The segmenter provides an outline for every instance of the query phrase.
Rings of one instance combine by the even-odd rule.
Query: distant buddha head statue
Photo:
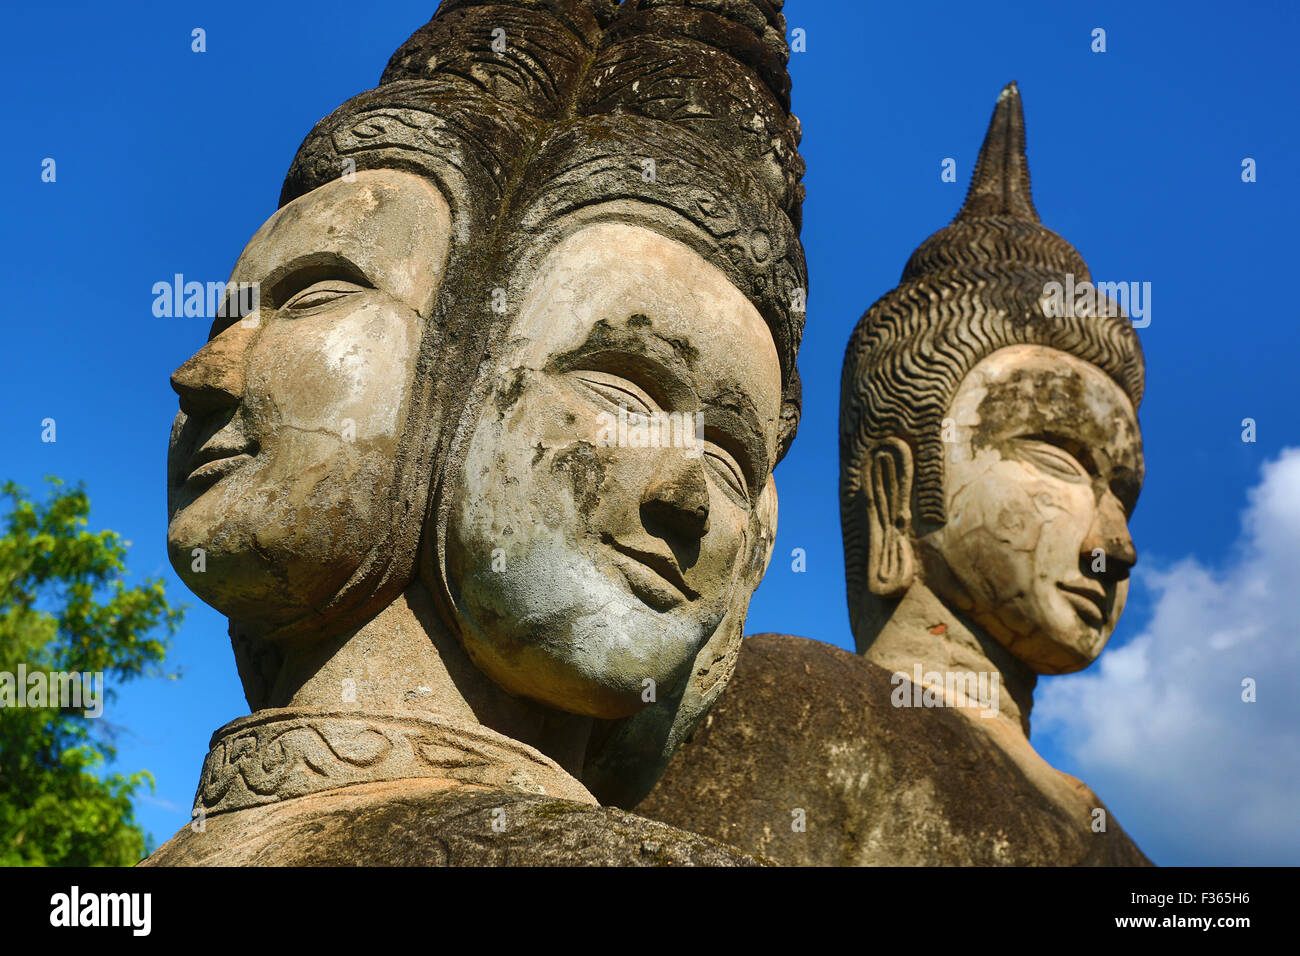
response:
[[[247,246],[231,280],[261,283],[260,314],[217,321],[207,346],[172,376],[183,406],[171,438],[169,550],[178,572],[201,597],[228,615],[250,703],[257,710],[275,676],[278,648],[325,641],[365,622],[416,580],[423,583],[472,664],[508,694],[602,722],[590,757],[594,780],[618,754],[656,760],[723,688],[734,662],[747,605],[769,559],[777,515],[772,471],[792,441],[799,417],[798,352],[807,282],[797,228],[802,192],[797,120],[790,115],[781,4],[574,0],[488,4],[450,0],[393,57],[379,84],[321,121],[298,150],[278,210]],[[205,550],[205,571],[191,570],[192,550]]]
[[[1090,282],[1086,265],[1070,244],[1040,224],[1030,196],[1021,99],[1013,83],[999,97],[965,204],[953,223],[924,242],[910,258],[899,285],[870,308],[852,333],[843,368],[840,429],[842,522],[851,623],[860,653],[869,651],[908,592],[925,589],[1037,673],[1066,673],[1086,667],[1101,652],[1121,615],[1136,554],[1127,526],[1143,480],[1144,467],[1137,413],[1145,378],[1142,353],[1131,323],[1116,304],[1098,296],[1057,308],[1059,290]]]

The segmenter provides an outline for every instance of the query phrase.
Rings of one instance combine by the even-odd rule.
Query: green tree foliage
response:
[[[8,507],[0,525],[0,670],[16,676],[20,664],[32,671],[102,673],[105,701],[113,701],[112,685],[141,676],[163,676],[162,661],[184,610],[167,604],[162,579],[149,579],[136,588],[124,584],[126,545],[114,531],[86,531],[89,501],[83,488],[69,489],[52,477],[46,501],[30,501],[23,490],[9,481],[0,490]],[[0,865],[132,865],[147,853],[146,837],[135,820],[131,799],[141,785],[153,786],[153,777],[145,770],[126,776],[96,772],[115,758],[112,727],[105,719],[87,719],[82,708],[4,706],[0,708]]]

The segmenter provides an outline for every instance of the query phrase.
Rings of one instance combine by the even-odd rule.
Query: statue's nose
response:
[[[1131,568],[1137,562],[1137,553],[1128,528],[1127,518],[1120,503],[1113,494],[1106,493],[1101,498],[1091,527],[1081,546],[1081,551],[1089,562],[1098,548],[1106,556],[1105,576],[1121,580],[1127,577]]]
[[[238,404],[243,395],[245,387],[245,353],[254,329],[236,323],[213,339],[178,368],[171,376],[171,385],[179,397],[182,411],[191,416],[197,416]]]
[[[666,531],[692,542],[698,541],[709,531],[709,494],[701,460],[678,455],[669,455],[668,467],[664,468],[646,490],[641,503],[642,514],[650,524],[659,525]]]

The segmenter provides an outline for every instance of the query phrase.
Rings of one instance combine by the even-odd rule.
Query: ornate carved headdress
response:
[[[941,422],[961,381],[978,362],[1003,346],[1037,344],[1065,351],[1097,366],[1117,382],[1137,408],[1142,394],[1145,367],[1137,336],[1122,309],[1102,298],[1057,318],[1046,306],[1045,286],[1073,274],[1076,284],[1090,281],[1086,263],[1067,241],[1041,224],[1031,198],[1021,99],[1013,82],[999,96],[964,205],[952,223],[926,240],[910,257],[898,286],[879,300],[861,318],[848,343],[842,374],[840,425],[840,501],[850,618],[855,634],[873,598],[867,580],[869,524],[869,458],[877,442],[896,436],[910,445],[915,466],[914,513],[924,521],[943,523]]]
[[[751,300],[772,329],[782,367],[785,400],[779,450],[784,455],[798,425],[799,391],[795,357],[802,332],[807,276],[798,234],[803,194],[798,120],[790,114],[782,0],[614,0],[444,0],[436,15],[394,54],[377,88],[352,99],[319,123],[299,149],[282,190],[281,205],[353,169],[392,168],[414,171],[437,181],[452,208],[458,268],[444,280],[443,304],[473,289],[468,315],[435,308],[435,325],[454,339],[485,325],[487,293],[567,229],[567,219],[599,204],[620,200],[639,203],[647,224],[691,245],[722,270]]]

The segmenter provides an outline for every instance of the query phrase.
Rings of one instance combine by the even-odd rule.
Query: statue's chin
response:
[[[1100,654],[1114,628],[1106,621],[1085,622],[1071,605],[1055,594],[1050,593],[1033,601],[1013,601],[999,607],[974,608],[964,612],[973,623],[1012,655],[1036,673],[1051,675],[1071,673],[1087,668]],[[961,605],[945,601],[950,607]]]
[[[1013,654],[1037,673],[1048,675],[1068,674],[1085,669],[1098,657],[1109,636],[1109,629],[1103,632],[1082,626],[1074,628],[1066,628],[1040,631],[1029,637],[1011,643],[1003,642]]]
[[[228,618],[246,622],[251,631],[270,633],[284,627],[311,613],[310,601],[317,596],[286,585],[286,576],[276,571],[284,563],[274,564],[271,558],[250,548],[222,550],[193,543],[203,539],[180,528],[174,522],[168,533],[167,547],[169,559],[177,575],[200,600]],[[322,570],[313,576],[321,588],[333,576]]]
[[[511,694],[530,699],[560,711],[599,719],[616,719],[634,715],[667,693],[690,663],[689,653],[665,653],[651,656],[641,653],[648,645],[631,642],[631,635],[646,632],[631,612],[625,618],[627,629],[615,634],[607,625],[580,619],[543,634],[522,635],[513,639],[488,639],[481,635],[463,641],[470,659],[494,683]]]
[[[574,546],[521,549],[497,572],[481,565],[461,577],[453,593],[462,644],[474,664],[504,690],[566,712],[609,720],[630,716],[664,696],[682,677],[721,619],[721,611],[712,604],[684,602],[669,612],[655,610],[634,594],[615,565]]]
[[[636,689],[603,683],[598,679],[587,679],[572,672],[564,673],[562,667],[552,674],[534,673],[527,680],[512,687],[502,684],[503,688],[516,695],[526,697],[553,709],[580,716],[611,720],[630,716],[648,706]],[[550,675],[554,680],[545,680]]]
[[[206,566],[202,571],[197,570],[190,555],[192,549],[185,548],[175,551],[168,547],[172,565],[178,576],[199,599],[223,615],[236,619],[265,618],[268,610],[275,611],[279,603],[271,592],[272,581],[264,568],[247,566],[250,562],[233,556],[207,552],[203,560]]]

